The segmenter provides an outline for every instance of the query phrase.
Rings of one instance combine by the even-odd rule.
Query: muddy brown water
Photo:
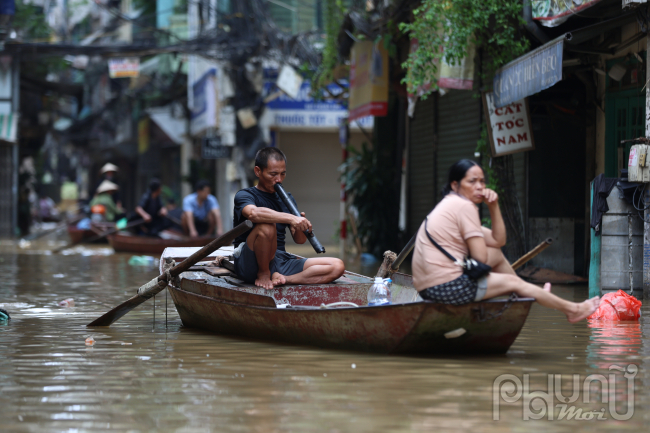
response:
[[[650,383],[647,369],[650,364],[650,325],[643,318],[639,323],[569,324],[560,313],[534,306],[523,330],[507,354],[496,356],[421,358],[332,351],[223,337],[183,327],[169,297],[165,322],[165,297],[162,293],[155,298],[156,319],[153,323],[153,302],[147,302],[109,328],[89,329],[84,325],[133,295],[136,288],[156,275],[155,267],[128,265],[129,254],[115,254],[106,246],[79,247],[62,255],[49,255],[46,250],[62,243],[44,240],[21,249],[16,242],[0,241],[0,306],[10,312],[13,320],[0,326],[0,431],[50,432],[55,431],[114,431],[207,432],[214,431],[293,432],[466,431],[573,431],[581,430],[644,431],[650,423]],[[570,300],[582,300],[587,294],[586,286],[554,286],[554,292]],[[603,378],[610,392],[603,397],[600,386],[589,384],[590,396],[585,403],[584,378]],[[551,378],[551,396],[547,395],[549,374],[563,375],[558,385]],[[73,297],[75,307],[60,307],[59,301]],[[92,347],[84,343],[91,335],[96,342]],[[574,390],[580,390],[577,401],[571,400]],[[629,379],[615,368],[627,369]],[[374,268],[354,270],[372,274]]]

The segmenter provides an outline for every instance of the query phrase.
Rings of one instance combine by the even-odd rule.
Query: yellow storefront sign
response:
[[[382,43],[376,43],[369,41],[355,42],[351,52],[350,85],[349,110],[349,121],[368,116],[387,116],[389,78],[388,73],[388,54]]]

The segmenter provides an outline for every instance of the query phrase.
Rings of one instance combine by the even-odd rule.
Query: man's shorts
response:
[[[206,235],[210,227],[210,224],[207,218],[204,220],[199,219],[194,216],[194,224],[197,231],[198,235]]]
[[[271,274],[277,272],[284,276],[294,275],[303,271],[305,263],[307,259],[300,259],[282,250],[276,250],[275,256],[271,261],[269,266]],[[241,255],[234,260],[235,272],[243,280],[248,283],[254,283],[257,278],[258,268],[257,260],[254,252],[248,246],[245,241],[240,254]]]
[[[419,292],[420,296],[424,299],[439,303],[455,305],[461,305],[473,302],[481,301],[485,296],[487,289],[487,276],[477,280],[473,280],[464,274],[459,277],[449,282],[425,289]]]

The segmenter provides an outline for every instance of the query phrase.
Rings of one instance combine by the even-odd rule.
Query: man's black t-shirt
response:
[[[143,193],[143,195],[138,205],[154,219],[159,218],[158,214],[162,207],[163,207],[160,195],[154,198],[152,197],[150,192]]]
[[[246,219],[242,214],[242,210],[248,205],[267,208],[280,212],[290,213],[280,198],[277,193],[270,193],[264,192],[255,187],[249,187],[238,191],[234,199],[234,205],[233,228],[245,221]],[[288,225],[284,224],[276,223],[277,235],[277,249],[285,251],[285,231]],[[250,230],[235,239],[234,244],[236,246],[245,241],[250,231]],[[297,207],[295,200],[292,195],[288,193],[289,197]]]

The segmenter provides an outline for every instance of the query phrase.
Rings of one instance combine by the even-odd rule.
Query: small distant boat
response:
[[[372,284],[372,278],[349,272],[330,284],[306,285],[286,285],[267,290],[245,283],[225,268],[208,266],[206,262],[181,275],[180,283],[168,288],[184,326],[202,329],[221,334],[261,340],[315,346],[325,348],[395,354],[504,354],[513,343],[524,325],[534,299],[510,297],[456,306],[423,301],[414,288],[411,275],[394,273],[392,290],[393,304],[385,306],[367,306],[367,293]],[[161,265],[166,257],[174,258],[177,262],[192,254],[197,248],[174,248],[165,251],[161,259]],[[232,247],[217,250],[217,255],[226,256],[232,254]]]
[[[97,224],[93,223],[90,229],[80,229],[74,224],[68,226],[68,232],[71,242],[75,244],[83,242],[91,239],[103,234],[104,233],[115,228],[115,223],[103,223]],[[95,242],[106,242],[106,238],[101,238]]]
[[[175,234],[166,231],[160,234],[163,237],[158,237],[135,235],[128,232],[119,232],[112,234],[107,237],[110,245],[116,252],[125,252],[143,254],[153,254],[157,255],[162,254],[165,249],[169,247],[202,247],[214,239],[212,236],[203,236],[194,238]]]

